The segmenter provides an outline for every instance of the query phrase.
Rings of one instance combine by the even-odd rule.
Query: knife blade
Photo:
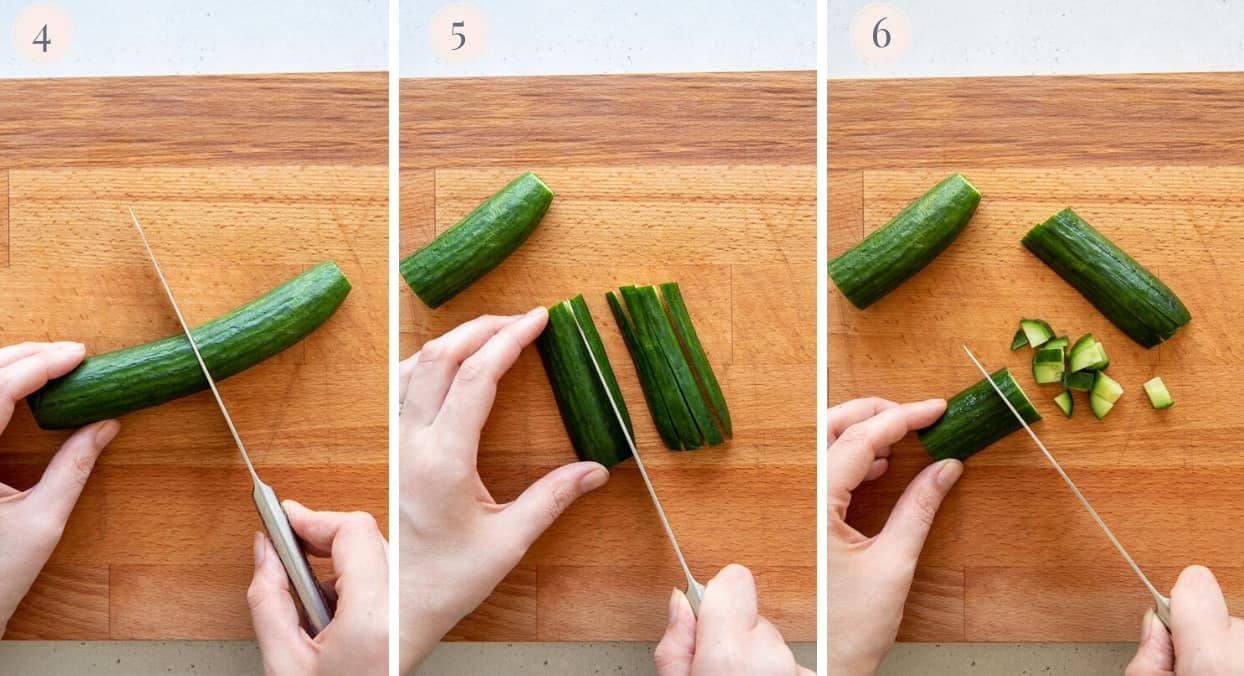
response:
[[[323,592],[311,569],[300,540],[293,531],[286,514],[274,490],[260,479],[193,336],[184,318],[141,225],[131,207],[129,212],[146,251],[219,408],[251,477],[253,485],[252,498],[265,529],[281,561],[301,606],[310,634],[314,637],[324,630],[333,617]]]
[[[674,533],[644,466],[642,459],[602,370],[597,360],[572,303],[566,303],[583,343],[586,348],[595,372],[610,404],[616,420],[620,427],[667,536],[672,546],[686,579],[687,586],[686,595],[694,614],[698,615],[701,599],[705,589],[704,585],[697,581],[691,572]]]
[[[989,373],[977,359],[965,343],[962,347],[969,358],[1020,423],[1060,476],[1113,545],[1154,598],[1156,616],[1170,630],[1170,599],[1159,592],[1090,503],[1052,454],[1004,394]]]

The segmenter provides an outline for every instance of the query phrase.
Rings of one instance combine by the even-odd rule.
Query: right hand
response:
[[[1190,566],[1181,573],[1171,593],[1171,629],[1169,633],[1150,608],[1143,619],[1142,634],[1137,653],[1126,669],[1126,676],[1168,676],[1176,674],[1195,676],[1221,676],[1244,673],[1244,621],[1229,615],[1225,599],[1214,575],[1204,566]]]

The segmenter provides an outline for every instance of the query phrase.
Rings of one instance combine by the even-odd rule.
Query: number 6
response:
[[[872,34],[872,39],[873,43],[877,48],[882,49],[888,47],[891,42],[891,34],[887,29],[881,28],[881,23],[889,17],[881,17],[874,26]],[[879,40],[879,34],[884,34],[884,45]]]

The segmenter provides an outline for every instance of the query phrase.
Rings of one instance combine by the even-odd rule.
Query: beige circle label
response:
[[[911,45],[912,29],[910,20],[905,12],[891,4],[883,3],[875,3],[866,6],[857,13],[851,24],[850,35],[852,46],[861,59],[868,63],[889,63],[897,61],[905,55]]]
[[[430,48],[438,57],[452,64],[468,63],[478,58],[487,48],[489,32],[486,19],[480,11],[471,5],[456,3],[444,6],[433,15],[427,27]]]
[[[18,54],[35,63],[53,63],[61,60],[68,54],[73,42],[73,32],[72,25],[67,15],[57,7],[45,4],[34,4],[24,9],[18,16],[12,27],[12,37],[14,48]]]

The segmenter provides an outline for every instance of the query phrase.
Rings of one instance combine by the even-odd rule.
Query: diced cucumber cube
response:
[[[1090,394],[1090,407],[1094,414],[1099,419],[1104,418],[1114,406],[1114,403],[1100,397],[1095,394]]]
[[[1065,335],[1048,341],[1043,347],[1046,348],[1067,348],[1070,343],[1069,337]]]
[[[1064,351],[1060,348],[1053,348],[1041,347],[1034,353],[1033,364],[1064,364]]]
[[[1073,350],[1070,359],[1070,370],[1074,372],[1086,370],[1098,370],[1104,367],[1108,363],[1104,353],[1099,342],[1094,344],[1083,346],[1077,351]]]
[[[1143,387],[1154,409],[1163,409],[1168,408],[1173,405],[1173,400],[1160,376],[1143,383]]]
[[[1014,351],[1027,345],[1028,341],[1023,329],[1018,329],[1013,338],[1010,349]]]
[[[1094,373],[1090,372],[1076,372],[1066,371],[1062,377],[1061,384],[1068,389],[1087,392],[1091,390],[1095,379]]]
[[[1056,364],[1044,363],[1034,363],[1033,368],[1033,373],[1035,381],[1039,384],[1059,383],[1064,370],[1062,362]]]
[[[1103,372],[1096,372],[1094,384],[1091,390],[1091,396],[1100,398],[1113,405],[1122,395],[1124,390],[1121,385]]]
[[[1044,344],[1055,335],[1049,324],[1039,319],[1020,319],[1020,328],[1025,334],[1028,344],[1035,348]]]
[[[1054,398],[1055,402],[1067,418],[1071,417],[1073,408],[1073,400],[1070,391],[1065,390]]]

